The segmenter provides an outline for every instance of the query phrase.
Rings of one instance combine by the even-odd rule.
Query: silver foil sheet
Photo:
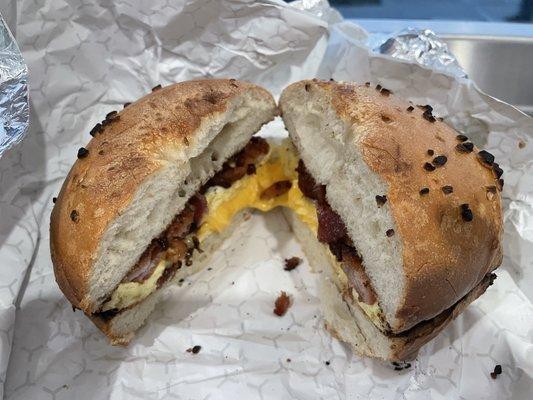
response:
[[[395,33],[389,36],[384,42],[373,48],[375,52],[391,56],[398,59],[413,61],[425,66],[460,77],[466,77],[466,74],[457,61],[453,54],[449,51],[446,43],[442,40],[432,31],[428,29],[423,29],[408,28]]]
[[[28,70],[15,40],[2,17],[0,15],[0,157],[11,147],[20,142],[26,133],[29,122],[28,75]]]

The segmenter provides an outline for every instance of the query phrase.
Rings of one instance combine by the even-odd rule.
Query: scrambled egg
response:
[[[111,299],[103,305],[102,311],[105,311],[113,309],[123,309],[145,298],[157,288],[157,281],[162,275],[167,265],[166,260],[161,260],[150,277],[143,282],[140,283],[134,282],[121,283],[113,293]]]

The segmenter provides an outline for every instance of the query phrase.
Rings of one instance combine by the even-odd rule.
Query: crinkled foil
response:
[[[453,54],[449,52],[447,44],[443,41],[432,31],[427,29],[422,29],[408,28],[392,34],[386,41],[373,49],[376,53],[385,54],[403,60],[414,61],[425,66],[460,77],[466,77],[466,74],[457,61]]]
[[[328,0],[297,0],[288,4],[293,7],[312,14],[321,19],[329,23],[334,23],[342,21],[342,15],[335,9],[330,6]]]
[[[23,58],[13,36],[0,15],[0,157],[11,147],[22,140],[26,133],[29,122],[29,113],[28,90],[27,84],[28,78],[28,70]]]

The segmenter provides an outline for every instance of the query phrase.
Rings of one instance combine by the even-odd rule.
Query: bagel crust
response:
[[[57,283],[72,305],[89,313],[94,309],[87,295],[91,271],[98,256],[99,245],[107,228],[129,205],[142,182],[170,163],[179,163],[187,160],[187,147],[196,145],[195,138],[201,124],[209,123],[215,116],[227,111],[231,101],[247,92],[252,91],[254,96],[276,108],[272,96],[265,90],[252,84],[231,79],[186,81],[157,89],[117,113],[108,114],[101,128],[97,127],[90,133],[94,136],[85,148],[80,150],[77,159],[65,180],[51,214],[50,237],[51,254]]]

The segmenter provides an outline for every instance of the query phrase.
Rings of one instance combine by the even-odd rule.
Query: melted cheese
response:
[[[276,207],[283,206],[292,209],[305,224],[316,234],[318,226],[316,209],[312,201],[305,197],[298,186],[298,178],[295,169],[298,163],[298,159],[287,143],[281,146],[271,146],[271,151],[256,169],[256,173],[252,175],[247,175],[234,183],[229,188],[213,187],[207,191],[206,196],[209,211],[200,228],[198,234],[200,241],[208,235],[221,232],[230,225],[233,217],[240,211],[247,208],[257,209],[266,212]],[[290,190],[285,194],[269,199],[261,199],[261,193],[276,182],[287,180],[292,183]]]
[[[134,304],[139,301],[143,300],[145,298],[151,293],[157,289],[157,280],[162,276],[167,264],[165,260],[161,260],[150,277],[141,283],[133,282],[121,283],[113,293],[111,299],[103,305],[102,311],[105,311],[113,309],[122,309]]]

